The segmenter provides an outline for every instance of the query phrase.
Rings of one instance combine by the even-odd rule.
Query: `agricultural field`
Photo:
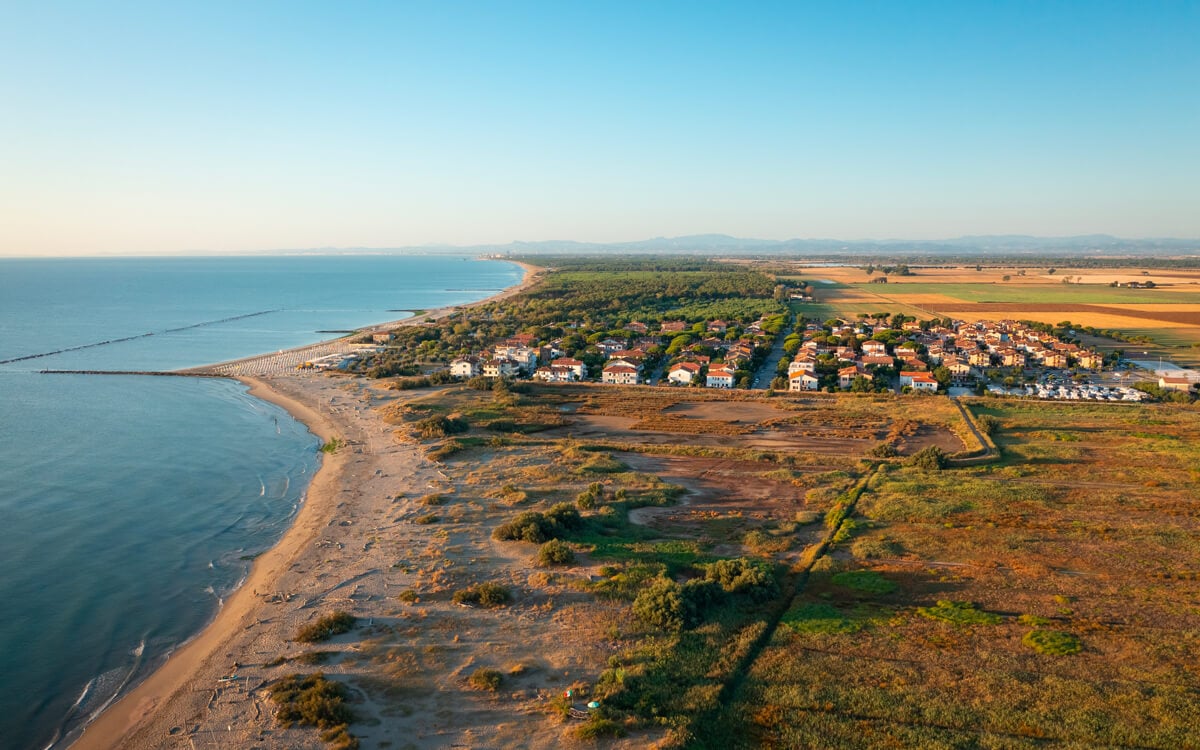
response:
[[[471,663],[496,674],[495,712],[544,716],[566,744],[602,737],[612,747],[778,748],[959,747],[1197,747],[1193,727],[1200,724],[1200,541],[1200,515],[1192,490],[1200,476],[1199,413],[1186,407],[1054,404],[978,399],[967,412],[997,453],[979,463],[946,461],[946,454],[975,454],[982,448],[950,399],[846,394],[791,396],[653,388],[503,385],[492,391],[444,387],[393,410],[389,420],[441,463],[445,484],[429,511],[459,565],[436,565],[411,594],[433,639],[453,628],[457,648],[479,648]],[[467,614],[444,609],[440,601],[480,581],[504,587],[504,603]]]
[[[888,275],[887,284],[869,283],[869,279],[882,273],[868,275],[864,269],[850,267],[824,268],[809,269],[810,276],[788,277],[810,281],[816,302],[796,305],[797,312],[815,318],[851,318],[878,311],[898,312],[920,318],[949,317],[969,322],[1006,319],[1035,321],[1054,325],[1067,320],[1080,327],[1119,332],[1123,337],[1145,339],[1133,346],[1150,357],[1161,356],[1184,366],[1200,366],[1200,272],[1182,270],[1088,269],[1001,268],[914,268],[909,276]],[[1111,282],[1152,281],[1156,286],[1151,289],[1109,286]],[[1105,349],[1129,349],[1125,342],[1106,340]]]

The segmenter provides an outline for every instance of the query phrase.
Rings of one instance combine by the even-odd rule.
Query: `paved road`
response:
[[[782,330],[776,337],[772,348],[757,371],[752,378],[752,389],[767,390],[775,376],[777,365],[784,355],[784,341],[794,330],[794,324]]]

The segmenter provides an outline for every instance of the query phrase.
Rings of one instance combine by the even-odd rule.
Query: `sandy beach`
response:
[[[315,730],[278,728],[265,686],[286,673],[317,671],[283,662],[309,649],[291,640],[300,626],[338,608],[360,617],[359,642],[377,620],[388,619],[393,630],[408,614],[396,618],[396,596],[421,574],[403,560],[414,560],[445,541],[431,538],[430,528],[412,523],[422,495],[449,489],[440,468],[385,421],[379,407],[419,395],[385,390],[377,381],[285,369],[272,364],[282,353],[240,362],[242,369],[262,376],[239,375],[252,394],[286,409],[325,442],[337,436],[345,445],[324,458],[294,522],[280,541],[256,560],[245,583],[230,596],[212,623],[175,653],[163,665],[94,720],[72,747],[81,750],[119,748],[324,747]],[[499,713],[483,699],[462,703],[462,716],[446,717],[447,707],[461,703],[455,685],[461,676],[453,668],[426,701],[429,714],[385,726],[364,738],[363,747],[445,747],[453,736],[473,747],[479,731],[486,731],[491,743],[504,736],[529,746],[554,747],[557,732],[533,738],[544,721],[540,715],[516,716],[509,709]],[[366,694],[357,696],[357,714],[387,719],[388,708]],[[523,283],[489,299],[511,296],[537,282],[539,268],[525,265]],[[450,307],[397,323],[416,326],[450,313]],[[467,550],[461,563],[474,562],[480,552]],[[535,623],[550,638],[553,630]]]

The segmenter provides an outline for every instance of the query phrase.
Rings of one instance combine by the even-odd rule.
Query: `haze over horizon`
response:
[[[174,254],[330,247],[476,246],[559,239],[603,244],[711,233],[770,238],[952,238],[974,235],[1200,237],[1200,44],[1200,4],[996,3],[698,5],[685,3],[568,5],[541,3],[329,6],[313,3],[98,4],[66,2],[0,8],[0,88],[9,114],[0,123],[0,256]]]

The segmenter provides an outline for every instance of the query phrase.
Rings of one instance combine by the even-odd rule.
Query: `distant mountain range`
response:
[[[350,253],[494,254],[499,255],[564,255],[676,254],[773,256],[779,255],[830,256],[860,255],[986,256],[1054,255],[1071,256],[1200,256],[1200,240],[1169,238],[1120,238],[1107,235],[1088,235],[1064,237],[1039,237],[1024,235],[999,235],[969,236],[939,240],[913,240],[901,239],[867,240],[811,239],[771,240],[740,238],[719,234],[704,234],[616,243],[595,243],[560,240],[467,246],[432,245],[395,248],[317,248],[299,251],[327,254]]]

